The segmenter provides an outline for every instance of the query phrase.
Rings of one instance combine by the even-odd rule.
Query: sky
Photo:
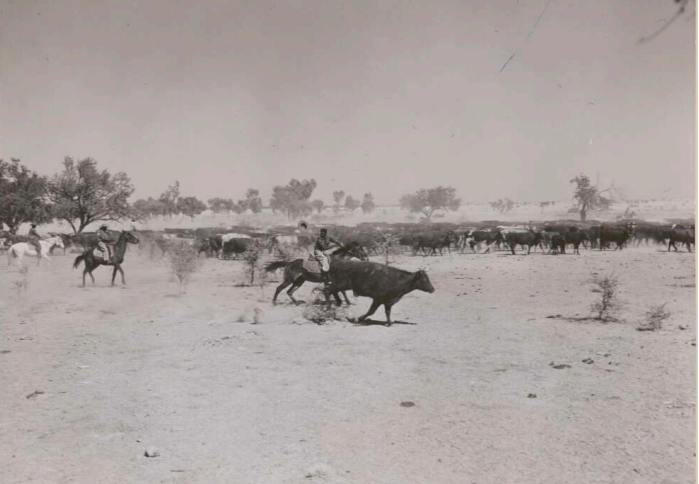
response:
[[[220,0],[180,1],[172,0],[3,0],[0,10],[0,158],[18,157],[32,169],[44,174],[57,173],[65,156],[94,158],[102,169],[127,172],[136,188],[134,198],[156,197],[178,179],[184,196],[243,198],[246,188],[258,188],[267,203],[273,186],[286,184],[291,178],[317,180],[314,196],[330,203],[334,189],[359,197],[371,191],[378,204],[396,204],[402,194],[439,185],[452,186],[465,202],[482,203],[506,197],[522,201],[567,200],[573,195],[569,179],[581,172],[600,179],[603,188],[613,181],[631,198],[695,197],[695,20],[690,12],[649,43],[637,42],[671,17],[677,6],[670,0],[452,0],[446,1]]]

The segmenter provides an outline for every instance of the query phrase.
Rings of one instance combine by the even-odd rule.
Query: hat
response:
[[[37,224],[31,224],[32,229],[33,228],[36,228],[37,226]]]
[[[106,229],[108,227],[107,224],[102,224],[104,225],[101,225],[100,229]]]

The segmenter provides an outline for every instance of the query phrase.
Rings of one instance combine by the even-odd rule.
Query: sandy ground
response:
[[[163,260],[152,260],[131,247],[124,265],[128,286],[109,288],[110,269],[96,270],[97,287],[79,288],[81,271],[70,268],[75,254],[54,255],[51,266],[29,267],[29,292],[21,292],[19,270],[3,268],[0,277],[2,327],[1,336],[0,481],[4,483],[450,483],[694,483],[695,449],[695,274],[693,253],[666,253],[656,246],[612,252],[583,251],[581,256],[451,254],[440,257],[401,257],[395,265],[410,270],[427,267],[436,293],[411,292],[394,309],[393,318],[404,324],[357,326],[337,320],[319,326],[303,319],[303,307],[289,305],[285,293],[275,308],[270,302],[276,282],[264,288],[238,286],[244,279],[240,262],[207,261],[181,296]],[[621,297],[627,304],[616,323],[572,321],[565,317],[587,316],[590,303],[598,297],[586,282],[594,271],[602,274],[615,269],[622,279]],[[672,315],[659,332],[637,332],[647,306],[667,302]],[[351,297],[352,315],[365,312],[370,300]],[[309,301],[313,285],[307,284],[296,293]],[[158,457],[144,457],[147,448],[157,449]],[[253,324],[254,308],[260,309],[259,324]],[[384,321],[383,307],[374,318]]]

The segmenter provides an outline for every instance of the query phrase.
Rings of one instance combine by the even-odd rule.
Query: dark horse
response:
[[[102,257],[96,256],[94,254],[95,247],[91,247],[86,250],[76,258],[73,267],[77,269],[81,261],[85,261],[85,268],[83,272],[83,288],[85,285],[85,275],[89,274],[92,280],[93,286],[96,282],[92,273],[99,265],[114,266],[111,284],[113,287],[117,271],[121,273],[122,283],[125,286],[124,272],[120,265],[124,262],[124,257],[126,250],[127,242],[138,244],[140,239],[130,231],[122,231],[113,249],[114,254],[114,262],[105,261]]]
[[[298,304],[297,300],[293,298],[293,293],[307,281],[315,283],[321,283],[321,273],[310,272],[303,268],[304,259],[297,259],[291,262],[283,261],[275,261],[268,264],[265,268],[266,272],[270,273],[284,267],[284,280],[277,288],[273,298],[273,303],[276,303],[277,297],[282,290],[290,285],[292,287],[286,292],[294,304]],[[356,242],[352,242],[344,246],[339,248],[331,253],[329,257],[329,262],[332,267],[333,258],[342,259],[346,259],[354,257],[363,261],[368,261],[368,256],[362,247]],[[345,301],[350,305],[349,299],[344,291],[342,291]],[[336,293],[333,293],[339,306],[341,303],[339,297]]]

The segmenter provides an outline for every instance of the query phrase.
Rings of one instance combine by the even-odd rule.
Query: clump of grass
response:
[[[662,303],[664,304],[654,305],[649,307],[645,314],[645,323],[638,328],[639,331],[654,331],[662,329],[663,322],[671,316],[671,312],[664,307],[669,303]]]
[[[600,294],[599,300],[595,301],[590,307],[593,314],[593,319],[604,322],[612,321],[616,320],[615,316],[623,306],[618,296],[618,292],[620,284],[618,276],[613,273],[604,276],[594,275],[589,282],[594,285],[592,291]]]
[[[306,320],[311,321],[317,324],[322,324],[329,321],[347,320],[347,311],[344,306],[342,307],[338,307],[333,303],[329,305],[326,302],[324,296],[318,296],[313,300],[306,304],[302,312],[302,315]],[[319,294],[323,294],[321,290]]]
[[[171,244],[167,254],[172,274],[178,283],[181,292],[184,292],[192,276],[199,268],[201,264],[197,254],[196,248],[183,241],[178,241]]]

